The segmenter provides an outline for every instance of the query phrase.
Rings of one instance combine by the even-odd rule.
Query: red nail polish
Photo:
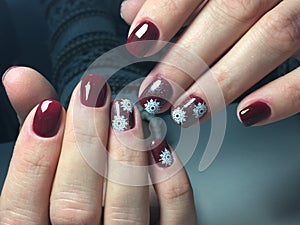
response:
[[[203,99],[194,95],[192,95],[184,101],[172,110],[171,114],[172,118],[177,124],[182,126],[185,127],[189,127],[194,124],[200,119],[207,113],[208,109],[207,105]]]
[[[54,100],[47,99],[47,100],[42,101],[37,108],[34,118],[33,123],[33,129],[35,133],[39,136],[44,137],[53,137],[57,132],[59,127],[62,108],[61,104],[58,102]]]
[[[265,103],[260,101],[256,102],[255,102],[245,108],[239,112],[239,115],[241,120],[245,126],[250,126],[255,124],[263,120],[268,118],[271,114],[271,110],[269,106]]]
[[[152,155],[156,164],[161,167],[168,167],[172,165],[174,161],[174,156],[173,158],[172,152],[169,147],[167,143],[164,139],[157,139],[153,141],[152,140],[150,147]]]
[[[104,106],[105,102],[106,102],[107,88],[105,79],[101,76],[96,74],[90,74],[85,76],[84,76],[81,83],[80,92],[80,99],[82,104],[88,107],[100,107]]]
[[[159,35],[160,35],[159,31],[156,25],[149,21],[145,21],[141,23],[133,30],[133,31],[129,37],[126,46],[128,51],[132,54],[137,57],[141,57],[145,56],[148,51],[153,47],[155,43],[154,41],[159,39]]]
[[[151,114],[155,114],[159,112],[168,102],[169,104],[169,99],[172,97],[173,91],[172,87],[168,81],[162,78],[157,78],[159,79],[154,80],[143,92],[139,98],[139,103],[147,112]]]
[[[111,112],[111,121],[113,129],[117,131],[125,131],[129,130],[133,128],[135,124],[134,121],[133,106],[129,99],[122,99],[120,100],[115,100],[112,105]]]

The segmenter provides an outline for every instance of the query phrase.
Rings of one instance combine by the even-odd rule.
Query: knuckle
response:
[[[217,10],[223,12],[226,16],[242,23],[247,23],[254,20],[258,17],[268,8],[270,4],[270,0],[255,0],[257,1],[249,0],[218,0],[216,7],[217,7]]]
[[[115,225],[124,224],[130,224],[132,225],[145,224],[148,219],[145,215],[143,219],[142,214],[136,212],[140,212],[140,208],[136,209],[138,208],[120,207],[111,207],[106,215],[108,221],[112,221],[108,224],[112,225],[117,224]]]
[[[172,183],[168,184],[164,187],[164,194],[160,196],[166,201],[169,202],[179,201],[180,202],[184,199],[188,198],[193,195],[193,191],[189,181],[186,178],[186,180],[179,184]]]
[[[81,191],[77,190],[73,192],[63,192],[57,193],[53,196],[51,196],[50,205],[50,218],[53,225],[77,225],[94,224],[99,223],[100,218],[99,217],[99,210],[92,204],[88,197],[84,194],[84,190]],[[77,189],[76,187],[73,189]]]
[[[283,83],[281,87],[281,91],[280,91],[282,94],[283,92],[286,97],[286,99],[289,99],[291,105],[292,105],[298,109],[300,109],[300,87],[299,83],[295,82],[293,81],[295,80],[291,80],[291,81]]]
[[[300,36],[300,11],[290,9],[286,10],[278,10],[265,16],[265,17],[261,22],[262,34],[265,34],[265,41],[267,45],[281,53],[288,51],[294,50],[296,46],[299,46]]]
[[[36,147],[28,149],[23,149],[22,153],[18,156],[20,160],[18,160],[13,161],[14,164],[18,163],[15,167],[19,172],[24,173],[28,173],[34,176],[39,176],[42,174],[50,174],[53,169],[54,166],[49,159],[48,154],[44,154],[45,150],[43,146],[39,147]]]
[[[32,225],[36,224],[36,221],[33,221],[34,219],[33,215],[30,215],[30,214],[27,216],[23,214],[21,214],[15,211],[9,210],[4,210],[0,212],[0,225],[14,225],[25,224]]]

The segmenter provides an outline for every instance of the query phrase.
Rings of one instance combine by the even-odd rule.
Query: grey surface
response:
[[[191,179],[194,191],[199,220],[199,224],[210,225],[291,225],[300,224],[300,162],[299,140],[300,134],[300,116],[298,115],[283,121],[261,127],[256,127],[246,128],[241,125],[235,116],[236,105],[230,105],[227,109],[228,116],[226,132],[225,138],[220,152],[216,159],[210,167],[202,173],[198,171],[199,162],[211,131],[210,130],[210,121],[201,125],[200,142],[197,150],[186,166]],[[0,153],[1,171],[0,178],[3,179],[4,170],[10,155],[8,146],[0,145]],[[172,128],[172,133],[169,132],[167,137],[171,143],[178,142],[177,135],[173,135],[176,130]]]

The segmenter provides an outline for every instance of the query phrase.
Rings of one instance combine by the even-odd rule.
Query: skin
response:
[[[158,2],[154,0],[127,0],[122,4],[121,15],[126,22],[131,25],[129,35],[141,21],[146,19],[151,21],[159,28],[161,41],[169,41],[188,18],[193,18],[177,41],[177,45],[201,58],[210,68],[209,72],[200,71],[194,76],[188,75],[174,67],[158,63],[141,85],[140,93],[155,79],[155,75],[159,73],[168,80],[175,83],[186,91],[186,95],[193,94],[197,95],[210,103],[209,107],[215,109],[211,114],[215,113],[234,100],[278,66],[290,57],[299,57],[300,43],[300,0],[289,1],[271,0],[246,1],[234,0],[209,0],[203,8],[202,1],[183,1],[163,0]],[[261,125],[271,123],[288,117],[299,112],[300,81],[297,77],[300,71],[299,67],[286,75],[264,86],[247,96],[239,104],[237,112],[257,101],[264,101],[271,109],[271,116],[255,125]],[[210,76],[215,80],[215,84],[223,95],[215,101],[209,102],[207,96],[218,96],[215,90],[203,90]],[[185,97],[175,93],[172,97],[174,106],[179,105]],[[172,54],[172,47],[165,56],[170,62],[175,62],[179,54]],[[157,46],[149,53],[152,54],[160,50],[161,46]],[[181,54],[181,61],[186,57]]]
[[[135,127],[129,131],[121,132],[114,132],[110,127],[109,118],[111,97],[109,88],[105,106],[98,108],[85,107],[80,102],[78,85],[74,90],[67,113],[63,108],[58,131],[53,137],[44,138],[37,135],[33,130],[32,125],[37,106],[30,110],[25,103],[32,103],[32,96],[36,97],[41,94],[38,90],[45,94],[44,98],[53,97],[52,88],[37,71],[27,68],[19,67],[11,70],[6,74],[3,83],[10,99],[17,110],[20,120],[23,124],[17,140],[6,180],[0,197],[0,224],[48,224],[49,220],[53,224],[100,224],[102,218],[105,224],[149,224],[150,213],[149,208],[150,201],[148,183],[137,186],[127,185],[115,182],[114,174],[119,174],[121,162],[131,166],[139,166],[147,164],[149,157],[142,142],[135,146],[138,150],[131,147],[128,143],[132,142],[133,135],[139,139],[143,138],[142,124],[139,111],[135,108]],[[174,163],[166,170],[154,165],[149,172],[151,177],[159,179],[171,173],[172,175],[158,183],[153,184],[160,206],[160,218],[151,222],[155,224],[160,220],[160,224],[197,224],[192,189],[187,174],[174,152]],[[81,150],[87,150],[92,153],[102,148],[101,143],[105,146],[110,155],[108,162],[108,179],[105,185],[103,177],[93,169],[82,156]],[[24,103],[24,107],[16,108],[16,96],[11,96],[14,87],[12,81],[19,82],[19,96]],[[38,85],[33,85],[31,89],[23,88],[28,84],[25,80],[33,77],[37,78]],[[148,181],[148,171],[141,170],[140,178]],[[130,176],[134,182],[138,177],[135,173]],[[28,76],[22,77],[22,81],[19,72]],[[105,206],[102,214],[102,201]],[[115,168],[113,162],[118,164]],[[41,84],[44,89],[39,89]],[[92,124],[90,118],[94,118]]]

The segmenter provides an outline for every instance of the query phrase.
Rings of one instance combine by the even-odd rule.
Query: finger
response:
[[[246,126],[258,125],[262,125],[270,123],[286,118],[295,114],[299,112],[300,106],[300,66],[298,68],[284,76],[279,78],[272,82],[262,87],[249,95],[244,99],[240,103],[238,107],[238,116],[241,122]]]
[[[150,173],[160,204],[160,224],[168,225],[179,224],[188,224],[190,225],[197,224],[197,218],[195,208],[192,188],[189,180],[184,168],[172,148],[162,139],[156,139],[151,144],[151,156],[152,166],[150,166]]]
[[[10,67],[5,73],[2,79],[3,84],[10,101],[18,116],[20,124],[22,124],[28,114],[32,109],[36,105],[44,99],[58,99],[55,91],[51,84],[39,73],[31,68],[23,67]]]
[[[149,224],[149,192],[148,183],[147,156],[143,139],[143,132],[141,119],[138,110],[132,106],[129,100],[125,99],[114,101],[111,114],[112,122],[112,129],[110,133],[109,146],[108,175],[107,190],[106,194],[105,207],[104,224],[112,225],[117,224]]]
[[[104,79],[99,75],[86,75],[82,80],[80,86],[75,87],[68,109],[66,124],[66,128],[62,146],[61,156],[59,161],[51,195],[50,214],[51,223],[55,225],[60,224],[100,224],[102,205],[103,173],[105,166],[105,158],[107,138],[109,123],[109,114],[111,93],[109,88]]]
[[[204,100],[207,104],[209,109],[207,115],[218,111],[224,106],[224,102],[227,104],[231,102],[273,70],[296,52],[300,47],[300,9],[299,4],[295,1],[283,1],[271,11],[267,13],[264,17],[248,31],[232,49],[206,73],[199,78],[196,83],[191,86],[187,91],[186,95],[181,97],[174,105],[173,112],[177,109],[185,111],[183,106],[192,99],[188,96],[196,96]],[[192,124],[198,122],[201,117],[195,117],[190,113],[186,113],[185,123]],[[217,96],[218,90],[223,94]],[[195,105],[190,106],[195,108]]]
[[[154,40],[169,41],[176,33],[180,29],[184,23],[192,13],[204,0],[188,0],[184,1],[164,0],[160,1],[152,0],[147,0],[140,9],[137,15],[132,23],[131,27],[129,31],[129,35],[126,46],[128,50],[132,54],[137,57],[143,57],[146,55],[152,54],[164,47]]]
[[[45,100],[30,112],[21,130],[14,149],[14,153],[11,161],[8,173],[2,192],[0,203],[0,224],[48,224],[49,218],[48,212],[49,210],[49,198],[56,168],[60,152],[64,129],[65,119],[65,113],[60,104],[53,100]]]
[[[171,91],[166,92],[161,98],[166,99],[173,103],[182,92],[176,90],[179,88],[185,90],[189,87],[219,58],[255,23],[261,16],[277,4],[280,0],[274,0],[270,1],[264,0],[252,1],[246,6],[241,3],[243,1],[209,1],[185,31],[178,41],[176,45],[171,47],[167,54],[155,68],[147,77],[140,87],[140,101],[144,107],[143,103],[151,100],[153,94],[150,92],[152,83],[161,78],[163,78],[170,83]],[[159,113],[166,111],[170,107],[161,104],[167,104],[164,102],[160,102],[161,107]]]
[[[146,0],[124,0],[121,5],[120,12],[121,17],[124,19],[127,24],[131,24],[138,12]]]

